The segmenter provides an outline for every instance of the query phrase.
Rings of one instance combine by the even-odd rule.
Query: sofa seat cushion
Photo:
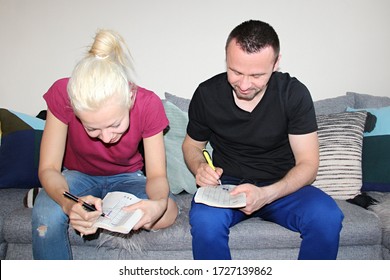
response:
[[[368,195],[372,197],[377,200],[377,203],[369,206],[369,210],[373,211],[379,217],[382,229],[382,243],[387,254],[387,259],[390,259],[390,193],[386,192],[387,193],[379,192],[368,192]]]
[[[116,248],[124,248],[128,250],[140,249],[141,250],[191,250],[191,239],[189,222],[188,217],[189,206],[192,196],[187,194],[182,194],[177,196],[178,204],[182,207],[180,216],[175,224],[169,228],[161,230],[157,232],[143,232],[134,235],[128,238],[116,234],[106,233],[102,236],[104,246]],[[274,223],[262,220],[263,219],[253,218],[242,222],[231,228],[229,244],[232,250],[238,250],[299,248],[301,241],[299,233],[294,232],[284,228]],[[345,215],[341,237],[340,246],[369,245],[380,245],[382,236],[380,228],[380,222],[377,216],[370,211],[342,200],[336,200],[339,206]]]
[[[84,246],[93,247],[100,247],[99,251],[112,249],[127,252],[140,258],[147,257],[142,254],[150,255],[150,251],[169,251],[176,252],[180,251],[191,252],[191,240],[190,227],[188,219],[188,213],[192,194],[178,194],[175,199],[182,210],[177,221],[172,227],[155,232],[141,231],[126,236],[103,231],[97,240],[93,237],[82,239],[73,229],[69,230],[72,247],[79,248]],[[231,228],[230,245],[232,251],[282,250],[287,249],[297,252],[301,241],[299,233],[293,232],[273,223],[254,218],[245,221]],[[340,247],[352,247],[357,246],[364,247],[381,246],[382,236],[380,221],[375,213],[342,200],[336,200],[345,215],[341,234]],[[19,203],[19,208],[11,211],[6,217],[2,217],[4,224],[4,237],[7,243],[14,245],[31,244],[31,215],[32,209],[23,207],[22,202],[24,192],[20,192],[12,200]]]
[[[6,252],[7,248],[7,244],[5,240],[4,232],[5,222],[10,217],[10,213],[18,209],[23,207],[23,198],[26,192],[26,189],[15,189],[0,189],[0,259],[4,259]],[[19,217],[15,217],[14,219],[19,219]]]
[[[0,189],[0,242],[4,241],[4,235],[3,231],[4,225],[4,221],[9,218],[10,213],[16,210],[16,209],[23,208],[23,199],[27,191],[26,189],[15,189],[11,188],[13,189]]]

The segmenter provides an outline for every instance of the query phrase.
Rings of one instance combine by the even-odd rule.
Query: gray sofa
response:
[[[169,228],[155,232],[141,231],[132,233],[126,236],[105,232],[101,232],[95,236],[81,238],[73,229],[69,230],[74,259],[192,259],[190,226],[188,220],[188,213],[194,190],[194,180],[186,169],[179,148],[185,132],[186,114],[189,100],[166,93],[164,104],[171,123],[171,129],[166,135],[168,175],[172,191],[181,210],[178,218],[175,224]],[[345,215],[342,228],[338,259],[390,259],[390,200],[387,192],[372,191],[367,194],[379,202],[374,205],[357,205],[353,203],[347,202],[345,198],[335,199]],[[250,219],[233,227],[230,236],[230,245],[234,259],[296,259],[301,241],[299,234],[272,223],[259,219]],[[31,217],[32,209],[22,204],[28,189],[8,188],[0,188],[0,259],[32,259],[31,232]],[[354,93],[348,94],[315,102],[317,115],[326,115],[343,112],[349,107],[354,108],[365,108],[390,106],[390,97],[378,97]],[[356,186],[359,191],[361,184]],[[360,200],[353,200],[358,204]]]

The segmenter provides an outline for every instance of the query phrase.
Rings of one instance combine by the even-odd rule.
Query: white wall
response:
[[[314,100],[341,95],[348,91],[390,96],[388,88],[390,57],[390,0],[329,0],[325,1],[303,0],[242,0],[164,0],[147,0],[0,0],[0,106],[34,115],[46,108],[42,96],[56,79],[70,75],[72,69],[91,43],[97,28],[109,28],[117,30],[124,36],[134,57],[138,84],[154,91],[162,98],[166,92],[190,98],[198,83],[217,73],[224,71],[224,44],[229,31],[242,21],[253,18],[267,21],[275,28],[280,37],[282,52],[281,70],[288,72],[297,77],[310,88]]]

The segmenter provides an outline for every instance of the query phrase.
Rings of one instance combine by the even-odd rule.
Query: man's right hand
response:
[[[214,170],[205,162],[200,164],[198,169],[197,170],[195,178],[196,178],[196,184],[201,187],[208,186],[215,186],[219,184],[219,180],[223,173],[222,169],[218,167]]]

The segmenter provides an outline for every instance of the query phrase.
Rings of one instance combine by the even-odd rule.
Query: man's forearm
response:
[[[205,143],[201,142],[197,142],[193,140],[187,135],[183,143],[182,148],[182,149],[184,160],[187,166],[191,173],[195,176],[198,168],[201,163],[206,162],[204,158],[202,153],[202,149],[205,147]]]
[[[268,203],[270,203],[280,198],[290,194],[298,190],[304,186],[311,184],[315,180],[317,172],[316,166],[311,164],[302,163],[302,164],[297,165],[293,168],[286,174],[284,178],[270,186],[272,189],[272,193],[271,191]]]

